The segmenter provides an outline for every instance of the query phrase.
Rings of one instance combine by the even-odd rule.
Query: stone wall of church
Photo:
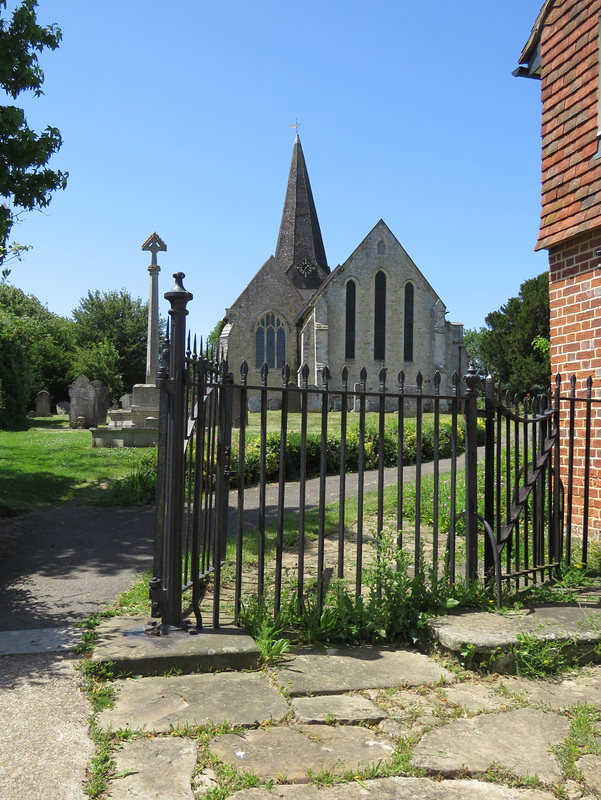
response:
[[[441,300],[382,220],[371,232],[344,264],[334,273],[303,320],[304,328],[314,328],[317,341],[322,327],[327,326],[327,353],[316,348],[317,357],[313,367],[318,375],[320,365],[327,361],[332,373],[331,387],[340,388],[342,367],[346,364],[349,370],[349,387],[359,382],[360,369],[366,367],[368,391],[378,391],[380,368],[387,367],[387,386],[393,391],[398,384],[397,377],[400,370],[404,370],[407,391],[415,386],[417,372],[421,371],[424,379],[423,392],[431,392],[434,370],[441,370],[441,393],[451,392],[451,374],[459,365],[459,347],[462,342],[462,325],[451,326],[445,319],[446,310]],[[384,343],[384,359],[374,359],[375,281],[379,270],[386,276]],[[356,283],[355,323],[355,358],[347,358],[346,351],[347,284],[351,279]],[[406,362],[404,358],[405,294],[407,283],[412,283],[414,291],[413,314],[413,358]],[[310,341],[310,333],[305,329],[302,340]]]
[[[240,375],[240,365],[244,359],[249,365],[248,384],[256,385],[260,383],[260,366],[256,365],[255,346],[255,335],[257,326],[262,317],[271,312],[283,323],[285,333],[285,361],[289,364],[291,371],[291,380],[296,382],[296,372],[298,368],[296,318],[305,303],[298,292],[283,275],[280,266],[272,256],[263,266],[230,308],[226,309],[226,327],[220,341],[220,346],[224,349],[231,370],[238,382]],[[281,368],[270,369],[267,385],[280,386],[282,382]]]

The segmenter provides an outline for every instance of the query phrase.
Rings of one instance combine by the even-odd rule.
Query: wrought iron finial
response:
[[[475,366],[473,360],[469,365],[467,372],[463,379],[467,386],[466,394],[472,396],[476,394],[476,387],[480,380],[480,378],[476,371]]]

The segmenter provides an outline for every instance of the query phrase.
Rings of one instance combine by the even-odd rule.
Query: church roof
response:
[[[298,133],[295,139],[285,200],[275,256],[279,264],[297,288],[307,288],[316,289],[329,273],[326,256],[300,139]]]

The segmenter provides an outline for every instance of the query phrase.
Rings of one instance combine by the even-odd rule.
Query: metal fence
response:
[[[451,395],[440,395],[440,373],[435,374],[428,394],[420,373],[408,392],[403,370],[390,382],[386,368],[379,371],[379,390],[367,390],[367,370],[361,370],[360,383],[349,386],[346,368],[335,382],[325,366],[319,387],[309,386],[306,365],[299,372],[297,385],[290,384],[290,369],[283,367],[280,384],[274,387],[264,364],[259,385],[249,385],[246,362],[235,376],[224,360],[185,340],[185,316],[189,295],[178,272],[174,289],[165,295],[171,304],[171,329],[157,383],[161,390],[154,573],[150,588],[154,616],[161,617],[164,629],[183,625],[182,598],[188,591],[198,630],[202,625],[200,599],[210,577],[212,626],[219,627],[224,599],[237,622],[244,597],[270,601],[277,615],[284,586],[293,586],[299,611],[309,590],[321,609],[329,586],[343,580],[357,599],[364,589],[364,572],[381,554],[381,540],[387,530],[397,547],[410,553],[413,570],[427,570],[435,581],[494,581],[499,604],[504,582],[527,584],[547,578],[571,552],[570,493],[573,482],[567,475],[567,496],[561,464],[559,423],[562,405],[559,377],[550,395],[510,399],[488,378],[485,407],[480,409],[476,391],[479,378],[472,366],[463,377],[453,374]],[[568,398],[567,415],[578,416],[579,399]],[[274,406],[279,407],[277,431],[268,412]],[[573,434],[567,443],[568,464],[575,448]],[[241,424],[231,438],[234,408]],[[250,397],[259,411],[247,414]],[[583,530],[585,559],[588,532]]]

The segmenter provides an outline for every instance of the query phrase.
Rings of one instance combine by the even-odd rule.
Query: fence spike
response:
[[[188,331],[187,340],[187,344],[186,355],[188,359],[190,358],[191,354],[191,333],[192,332]]]
[[[245,359],[243,360],[240,367],[240,372],[243,385],[244,384],[246,384],[249,369],[248,364]]]
[[[423,384],[423,376],[421,372],[422,371],[418,371],[416,378],[416,383],[417,390],[421,395]]]
[[[440,392],[441,379],[441,375],[439,370],[436,370],[433,381],[434,383],[435,394],[439,394]]]
[[[282,369],[282,380],[283,388],[286,388],[289,382],[290,376],[290,368],[288,364],[285,364],[283,368]]]
[[[398,381],[399,393],[404,393],[405,383],[405,374],[404,370],[400,370],[397,377]]]
[[[459,378],[458,372],[455,370],[452,375],[451,377],[452,391],[453,396],[457,396],[458,392]]]
[[[345,392],[348,390],[348,369],[346,365],[344,365],[342,372],[342,391]]]
[[[363,367],[360,372],[360,381],[362,385],[362,391],[365,391],[365,386],[367,378],[367,371],[365,367]]]
[[[385,392],[386,386],[387,369],[383,366],[380,370],[379,375],[380,388],[380,392],[383,393]]]
[[[328,365],[325,365],[322,371],[322,379],[324,387],[325,388],[327,389],[329,380],[331,376],[331,374]]]
[[[262,386],[266,386],[267,384],[267,380],[269,372],[269,369],[266,361],[264,361],[261,367],[261,382]]]
[[[306,363],[301,367],[302,388],[306,389],[308,384],[308,380],[309,374],[310,372],[309,367]]]
[[[193,343],[193,357],[195,361],[197,358],[197,337],[195,333]]]

